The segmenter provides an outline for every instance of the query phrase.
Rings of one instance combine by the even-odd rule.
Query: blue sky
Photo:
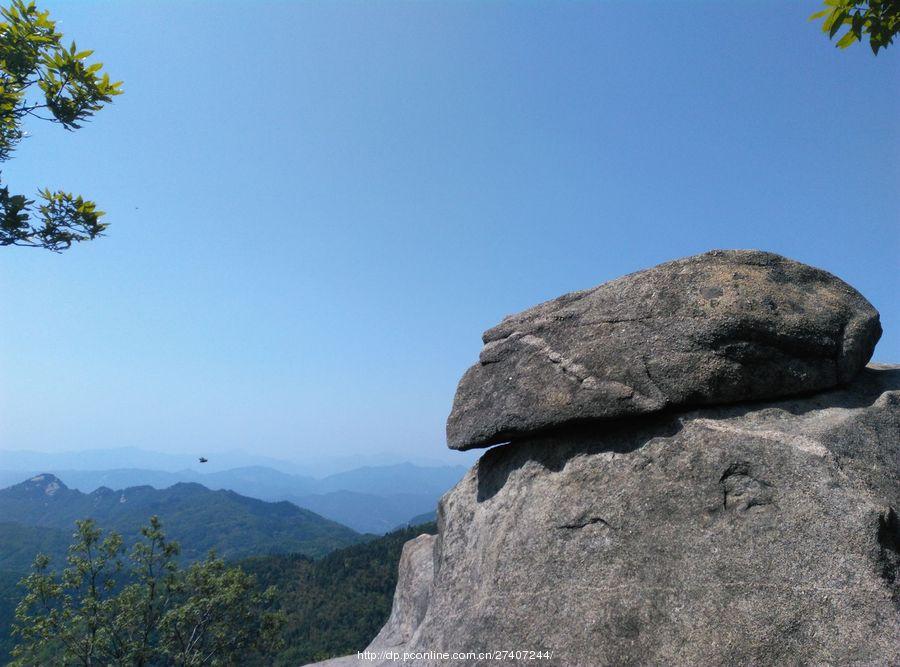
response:
[[[135,446],[167,451],[241,449],[301,461],[325,457],[466,459],[444,448],[443,429],[457,379],[478,354],[481,332],[508,313],[666,260],[715,248],[764,248],[828,269],[860,289],[881,312],[885,333],[875,359],[900,363],[900,305],[896,296],[900,213],[899,44],[874,58],[865,46],[838,52],[807,18],[818,2],[366,2],[44,2],[65,34],[101,59],[127,92],[77,134],[38,124],[2,173],[13,188],[61,187],[93,197],[108,214],[109,235],[61,255],[7,247],[0,257],[0,448],[49,450]]]

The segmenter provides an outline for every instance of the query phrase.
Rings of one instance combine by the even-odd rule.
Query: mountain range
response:
[[[169,453],[142,449],[133,447],[76,450],[53,452],[43,452],[28,450],[0,450],[0,468],[11,470],[35,470],[42,471],[58,469],[85,470],[98,470],[112,468],[138,468],[168,471],[177,471],[190,468],[199,468],[199,454]],[[209,462],[202,465],[208,471],[216,471],[239,467],[262,465],[294,473],[302,473],[303,469],[297,464],[290,461],[238,451],[218,452]]]
[[[292,616],[291,626],[314,628],[337,609],[345,620],[321,636],[316,629],[295,651],[345,650],[378,627],[389,609],[397,569],[396,562],[408,527],[379,541],[286,501],[269,502],[223,489],[212,490],[196,482],[174,481],[181,477],[193,478],[189,470],[181,474],[129,469],[108,471],[70,471],[71,478],[92,489],[88,492],[67,486],[58,476],[48,473],[36,475],[0,490],[0,664],[13,646],[9,631],[13,610],[23,591],[16,583],[27,573],[37,552],[49,555],[52,567],[63,567],[77,519],[93,518],[104,531],[114,530],[124,535],[127,551],[151,515],[160,516],[167,537],[180,543],[183,563],[202,559],[211,549],[231,562],[251,557],[255,571],[265,572],[267,583],[274,572],[281,572],[285,580],[302,575],[302,586],[290,594],[298,600],[305,600],[302,614]],[[263,493],[267,479],[272,481],[272,492],[294,488],[326,490],[316,498],[338,504],[344,496],[363,504],[369,497],[388,504],[404,494],[394,494],[386,497],[351,491],[326,491],[346,484],[381,493],[418,471],[415,466],[400,466],[394,469],[352,471],[332,478],[302,480],[264,468],[248,468],[196,476],[216,483],[247,486]],[[149,478],[167,488],[157,489],[147,485],[116,485],[115,481],[130,481]],[[426,476],[419,488],[434,493],[442,484],[438,478]],[[373,548],[343,553],[342,548],[355,545],[363,546],[373,540]],[[333,593],[337,580],[345,582],[337,599]],[[280,560],[267,561],[283,555],[292,566],[287,569]],[[96,483],[103,481],[118,486],[117,490]],[[320,558],[330,553],[336,556],[320,563]],[[23,473],[13,471],[8,476],[18,479]],[[399,500],[398,513],[408,500]]]
[[[320,478],[364,466],[379,467],[408,462],[419,467],[464,466],[468,468],[477,457],[477,452],[445,452],[439,456],[411,456],[388,452],[371,451],[340,455],[336,453],[321,452],[300,462],[268,456],[249,451],[236,450],[222,451],[215,447],[207,448],[198,445],[196,451],[175,453],[150,450],[134,447],[121,447],[45,452],[30,450],[0,449],[0,469],[38,472],[63,470],[145,469],[172,472],[191,470],[201,473],[219,472],[231,469],[261,466],[286,473],[313,478]],[[205,463],[198,462],[201,456],[209,460]]]
[[[321,556],[337,548],[358,542],[365,538],[352,529],[285,501],[271,503],[225,490],[211,490],[197,483],[178,483],[165,489],[138,486],[117,490],[101,487],[88,494],[69,488],[55,475],[42,474],[0,491],[0,537],[6,537],[0,550],[0,563],[4,563],[3,569],[19,568],[26,552],[35,546],[60,556],[60,549],[68,544],[76,520],[91,517],[102,529],[118,531],[129,542],[137,538],[140,529],[153,514],[159,516],[168,537],[181,543],[183,561],[201,559],[211,549],[228,559],[271,553],[298,553],[310,556]]]
[[[160,490],[181,483],[200,484],[212,490],[231,490],[242,495],[268,501],[288,501],[363,533],[382,534],[399,526],[408,524],[412,517],[433,511],[440,496],[452,487],[466,471],[465,466],[419,466],[408,462],[394,465],[362,467],[318,478],[258,465],[206,472],[189,469],[174,471],[145,468],[86,469],[70,468],[0,469],[0,487],[8,486],[43,472],[50,472],[71,488],[90,494],[101,487],[124,488],[147,485]],[[10,459],[3,451],[2,466],[30,463],[36,465],[40,462],[31,454]],[[68,456],[52,461],[74,463]],[[0,514],[0,521],[8,516]]]

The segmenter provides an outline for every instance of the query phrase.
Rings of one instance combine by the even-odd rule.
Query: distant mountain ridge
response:
[[[365,539],[360,534],[347,527],[285,501],[271,503],[225,490],[211,490],[197,483],[178,483],[166,489],[155,489],[148,485],[115,490],[103,486],[88,494],[67,487],[56,475],[42,474],[0,491],[0,520],[11,521],[24,526],[62,530],[71,535],[76,519],[93,518],[103,529],[119,531],[128,540],[134,539],[151,515],[158,515],[163,522],[167,535],[182,544],[182,558],[187,561],[202,558],[211,548],[225,558],[232,559],[261,554],[296,553],[318,556]],[[5,557],[0,546],[0,560]]]
[[[0,470],[30,471],[35,473],[60,470],[83,470],[140,469],[171,472],[190,470],[204,474],[239,468],[263,467],[302,477],[321,478],[361,467],[384,467],[409,463],[418,467],[469,466],[477,456],[469,453],[455,452],[450,455],[445,451],[440,457],[402,456],[395,453],[370,451],[354,454],[339,455],[318,452],[316,456],[300,462],[239,450],[222,451],[213,445],[197,445],[196,451],[172,453],[142,449],[137,447],[125,447],[47,452],[27,450],[0,449]],[[201,464],[198,457],[206,455],[208,462]]]
[[[8,470],[26,470],[43,471],[59,469],[72,470],[104,470],[113,467],[123,469],[127,468],[148,469],[171,472],[200,467],[199,454],[175,454],[146,450],[134,447],[122,447],[111,449],[94,449],[48,453],[28,450],[0,450],[0,468]],[[216,471],[258,465],[270,467],[298,474],[302,472],[301,467],[290,461],[238,451],[218,452],[204,467],[206,471],[212,470]]]
[[[437,510],[431,511],[415,516],[408,520],[406,524],[401,526],[397,526],[395,530],[401,530],[407,527],[437,522],[436,521]]]
[[[102,487],[124,488],[147,485],[161,490],[180,483],[197,483],[214,490],[229,489],[242,495],[269,501],[287,500],[361,532],[382,534],[398,526],[407,524],[413,516],[433,511],[440,496],[452,487],[466,471],[465,466],[446,466],[422,467],[408,462],[385,466],[369,466],[317,478],[285,472],[263,466],[251,466],[204,473],[189,469],[171,471],[131,468],[101,470],[55,469],[48,470],[71,488],[90,493]],[[0,470],[0,487],[16,484],[38,471]]]

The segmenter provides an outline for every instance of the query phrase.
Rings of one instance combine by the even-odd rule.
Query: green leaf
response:
[[[857,41],[857,37],[853,31],[849,31],[837,42],[836,46],[842,49],[846,48],[852,44]]]
[[[829,38],[833,38],[843,24],[849,13],[845,10],[842,11],[835,17],[829,30]]]

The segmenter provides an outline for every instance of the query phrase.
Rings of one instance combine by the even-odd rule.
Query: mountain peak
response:
[[[45,495],[52,496],[61,490],[68,490],[66,486],[59,478],[52,474],[48,473],[44,473],[33,477],[22,483],[22,485],[32,488],[40,489]]]

